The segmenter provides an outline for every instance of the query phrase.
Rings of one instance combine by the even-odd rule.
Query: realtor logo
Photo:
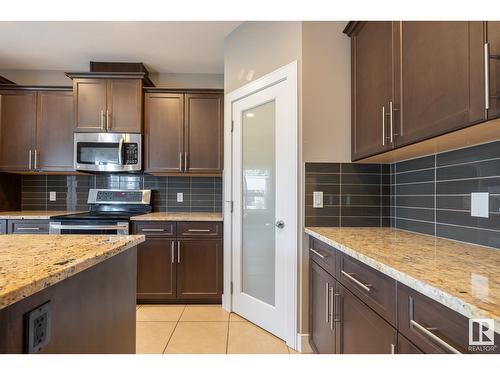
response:
[[[494,319],[469,319],[469,346],[474,346],[478,345],[487,346],[491,346],[495,344],[494,341],[495,332],[494,329]]]

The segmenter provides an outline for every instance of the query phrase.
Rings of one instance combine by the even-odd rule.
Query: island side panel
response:
[[[39,353],[72,353],[77,354],[114,353],[135,354],[136,330],[136,282],[137,248],[133,247],[88,269],[74,275],[12,305],[0,310],[0,353],[26,353],[26,348],[24,318],[27,313],[50,300],[51,308],[51,339],[49,344],[42,349]]]

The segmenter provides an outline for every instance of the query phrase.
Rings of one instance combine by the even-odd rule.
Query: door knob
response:
[[[283,220],[278,220],[275,225],[277,227],[281,229],[284,228],[285,224]]]

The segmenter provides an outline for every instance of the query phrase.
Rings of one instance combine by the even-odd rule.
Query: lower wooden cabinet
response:
[[[337,328],[337,353],[342,354],[395,354],[397,333],[395,329],[363,302],[339,283],[337,283],[337,289],[335,294],[338,295],[336,303],[336,311],[335,316],[338,321]]]
[[[221,225],[218,223],[205,222],[196,224],[197,228],[207,230],[208,236],[186,237],[182,229],[188,223],[156,222],[135,222],[133,226],[133,233],[146,235],[146,241],[138,246],[137,281],[137,302],[142,303],[155,303],[181,301],[186,302],[217,303],[221,302],[223,284],[223,243],[220,231],[217,238],[212,238],[210,228]]]
[[[398,334],[398,338],[397,353],[400,354],[425,354],[419,348],[400,334]]]
[[[311,260],[310,267],[310,285],[311,289],[310,296],[311,305],[310,316],[310,327],[311,343],[316,352],[324,354],[332,354],[336,353],[335,342],[335,323],[332,318],[331,308],[333,304],[332,295],[332,289],[336,287],[334,278],[318,265]]]
[[[163,301],[176,298],[176,275],[175,258],[173,249],[177,241],[173,239],[158,237],[147,238],[147,240],[138,246],[137,263],[137,300]]]
[[[221,299],[222,293],[222,240],[216,239],[189,239],[178,241],[177,264],[177,299],[186,300],[212,300],[217,301]]]
[[[7,220],[7,233],[12,234],[49,234],[49,220],[33,219],[34,220],[21,219],[19,220]]]

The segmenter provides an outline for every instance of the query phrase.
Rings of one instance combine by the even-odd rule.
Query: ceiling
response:
[[[223,38],[236,28],[241,22],[124,22],[109,22],[0,22],[0,69],[60,70],[69,71],[89,71],[89,61],[117,61],[143,62],[151,72],[182,73],[200,73],[223,74]]]

